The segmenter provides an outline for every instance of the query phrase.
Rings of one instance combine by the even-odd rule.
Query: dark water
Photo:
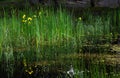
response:
[[[120,66],[119,64],[115,64],[111,65],[106,63],[102,60],[98,62],[92,61],[97,58],[94,58],[90,59],[86,57],[87,58],[80,56],[78,57],[76,56],[72,57],[68,58],[70,57],[58,59],[49,59],[33,62],[27,62],[25,67],[25,64],[24,66],[23,58],[22,58],[16,59],[16,63],[15,61],[13,66],[12,66],[12,62],[7,62],[9,63],[3,62],[1,62],[0,67],[1,71],[0,69],[0,75],[2,78],[101,78],[101,75],[104,78],[119,78],[120,76]],[[66,72],[70,71],[71,67],[71,65],[73,69],[75,74],[72,77]],[[9,66],[13,67],[14,68],[7,67]],[[13,73],[11,73],[11,70],[13,70]],[[8,70],[6,69],[9,68]],[[21,61],[19,60],[21,59]],[[75,58],[76,57],[78,58]]]

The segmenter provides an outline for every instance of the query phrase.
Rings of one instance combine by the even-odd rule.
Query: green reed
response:
[[[75,19],[76,20],[72,20],[72,18],[71,14],[60,8],[59,10],[55,11],[54,10],[54,9],[41,8],[36,11],[31,9],[23,11],[18,11],[17,17],[16,14],[16,10],[12,10],[11,12],[11,16],[8,16],[6,13],[5,15],[1,22],[1,34],[0,38],[1,48],[6,45],[10,46],[11,45],[15,50],[20,49],[22,52],[22,49],[28,51],[31,49],[35,50],[35,56],[40,57],[44,57],[45,58],[47,56],[52,58],[53,57],[62,53],[66,53],[64,54],[75,52],[80,52],[82,47],[85,45],[91,45],[96,46],[96,45],[101,43],[103,39],[104,40],[107,40],[106,43],[108,42],[109,44],[111,37],[112,33],[111,31],[110,18],[109,16],[105,18],[103,17],[98,16],[96,17],[92,15],[83,16]],[[85,21],[83,20],[86,19]],[[75,23],[73,22],[76,21]],[[40,52],[40,56],[39,55]]]
[[[38,62],[44,60],[59,60],[57,59],[65,60],[60,58],[62,55],[66,55],[83,52],[84,46],[88,46],[92,44],[93,48],[89,47],[85,48],[85,52],[92,52],[98,45],[109,44],[115,31],[113,29],[111,32],[111,19],[109,15],[105,17],[97,16],[96,17],[91,14],[91,15],[82,16],[74,20],[71,18],[73,18],[71,14],[60,8],[59,10],[55,11],[53,10],[55,9],[39,8],[41,9],[33,10],[31,9],[23,11],[18,11],[18,14],[16,14],[16,10],[11,10],[11,15],[7,15],[10,13],[5,12],[4,16],[0,18],[0,55],[1,61],[5,59],[6,64],[8,68],[7,69],[9,70],[14,69],[13,65],[11,67],[11,63],[13,64],[17,62],[25,60],[27,61],[24,63],[29,63]],[[98,74],[105,74],[103,73],[95,72],[100,70],[99,66],[95,65],[94,67],[92,64],[90,70],[93,72],[91,73],[93,78],[101,78],[100,75]],[[79,69],[83,68],[84,70],[84,65],[86,64],[82,58],[81,61],[82,59]],[[75,63],[73,58],[70,59],[72,60],[74,65],[78,63],[76,61]],[[101,48],[98,48],[97,52],[102,52]],[[102,75],[103,76],[102,78],[107,78],[106,76]],[[3,55],[4,53],[4,59],[3,57],[2,59]],[[86,78],[88,78],[86,73]],[[9,73],[7,74],[11,74],[13,73]]]
[[[91,15],[82,16],[73,20],[71,14],[67,12],[64,10],[60,9],[56,11],[54,11],[54,9],[41,8],[36,11],[31,9],[23,11],[18,11],[17,17],[16,15],[16,11],[12,9],[11,16],[8,16],[6,13],[5,15],[1,22],[1,33],[0,39],[1,47],[2,47],[7,44],[11,44],[14,49],[19,49],[20,47],[22,51],[22,49],[30,50],[31,48],[37,51],[36,54],[38,58],[39,56],[37,55],[40,53],[44,56],[46,56],[47,55],[52,57],[51,53],[52,54],[67,53],[71,52],[70,53],[77,51],[80,52],[82,47],[85,45],[91,45],[96,46],[97,44],[101,44],[101,42],[105,41],[106,42],[102,44],[109,43],[111,41],[112,35],[111,29],[110,16],[103,17],[99,16],[96,16],[96,17],[91,14]],[[71,50],[72,47],[72,52]],[[75,24],[74,22],[75,20]]]

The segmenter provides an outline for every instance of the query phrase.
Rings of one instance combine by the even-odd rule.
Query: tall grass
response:
[[[85,23],[81,21],[78,21],[76,28],[76,30],[77,30],[75,34],[77,36],[76,40],[77,39],[76,41],[78,41],[77,44],[78,42],[78,46],[88,46],[88,50],[86,49],[87,52],[89,50],[91,53],[96,47],[101,47],[99,45],[109,44],[112,38],[112,32],[110,31],[111,27],[110,22],[110,17],[107,17],[107,19],[104,18],[99,16],[94,16],[90,15],[86,18],[88,19],[84,21],[86,21]],[[89,48],[89,46],[92,46],[95,48],[93,50],[92,47]],[[98,50],[99,52],[99,49],[97,48]]]
[[[17,64],[16,61],[20,62],[24,60],[28,63],[38,62],[42,60],[56,60],[61,59],[58,57],[65,54],[66,55],[71,53],[82,52],[82,51],[86,45],[91,45],[95,48],[87,47],[87,50],[85,47],[85,51],[91,52],[99,45],[106,44],[110,43],[110,42],[112,38],[112,34],[111,29],[110,16],[106,17],[106,18],[98,16],[97,17],[90,15],[80,17],[75,20],[73,20],[71,14],[60,8],[59,10],[55,11],[54,10],[54,9],[41,8],[36,11],[31,9],[23,11],[18,11],[17,15],[15,10],[11,10],[11,15],[7,15],[10,13],[5,12],[4,16],[0,18],[0,55],[1,61],[5,59],[6,65],[4,68],[8,70],[5,71],[12,71],[11,73],[8,73],[9,78],[10,78],[9,74],[12,76],[13,68],[14,70],[13,63]],[[96,75],[92,75],[99,78],[99,73],[93,73]],[[93,72],[97,71],[101,68],[95,68],[97,69],[93,69]],[[101,48],[100,48],[96,51],[98,51],[102,52]],[[84,20],[84,18],[85,17],[88,19]],[[76,21],[76,24],[73,22]],[[105,77],[104,77],[102,78],[107,78]]]
[[[1,34],[4,34],[2,35],[1,36],[1,47],[7,44],[11,44],[14,49],[18,48],[30,50],[31,48],[36,50],[39,49],[41,49],[37,51],[44,51],[46,47],[50,46],[49,51],[48,49],[46,50],[51,52],[47,52],[43,53],[43,55],[48,54],[53,51],[56,52],[57,48],[62,48],[58,50],[57,54],[61,52],[65,53],[70,52],[74,52],[78,49],[82,48],[83,45],[93,45],[100,44],[102,39],[109,40],[105,42],[110,42],[111,36],[111,32],[110,17],[109,17],[106,19],[102,17],[99,16],[95,17],[91,15],[88,15],[86,22],[84,22],[84,16],[78,18],[75,20],[77,20],[76,24],[74,24],[72,19],[71,15],[64,10],[61,9],[55,12],[54,9],[50,9],[42,8],[43,9],[39,9],[39,11],[32,12],[32,10],[30,10],[26,12],[19,12],[18,16],[15,15],[15,11],[12,11],[12,15],[11,17],[5,16],[3,20],[2,22],[1,20]],[[73,51],[71,51],[71,48],[73,48]],[[82,19],[80,20],[79,18],[80,18]],[[23,17],[24,14],[24,19]],[[52,54],[54,54],[53,52]],[[90,23],[87,23],[88,22]]]

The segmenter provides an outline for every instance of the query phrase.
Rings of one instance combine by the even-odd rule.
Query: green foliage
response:
[[[11,15],[9,15],[9,11],[5,12],[2,18],[0,18],[0,55],[1,61],[5,59],[6,65],[5,67],[2,65],[1,67],[6,68],[6,71],[10,71],[8,73],[9,76],[12,76],[14,67],[13,68],[13,64],[17,61],[20,62],[25,60],[24,64],[29,63],[38,62],[42,60],[61,60],[63,55],[78,53],[81,53],[85,45],[93,45],[93,49],[90,48],[84,49],[89,52],[93,51],[96,47],[97,45],[108,44],[109,44],[112,38],[113,32],[119,33],[115,31],[116,30],[111,31],[111,20],[110,16],[111,14],[105,17],[104,16],[102,17],[98,16],[96,17],[87,13],[86,16],[80,16],[80,17],[75,19],[75,20],[72,19],[72,15],[65,10],[61,9],[61,8],[55,12],[54,9],[46,8],[41,8],[34,11],[31,9],[26,9],[22,11],[18,11],[17,15],[15,10],[11,10]],[[107,78],[104,73],[98,71],[101,71],[99,67],[99,65],[94,65],[90,67],[90,69],[93,74],[92,73],[92,78],[101,78],[100,76],[100,75],[104,76],[102,78]],[[82,60],[79,68],[85,68],[84,65],[86,65],[83,60],[84,59],[80,59]],[[98,51],[102,52],[103,51],[100,47],[97,51]],[[116,17],[112,17],[115,18],[112,20],[116,21]],[[74,59],[72,58],[71,58],[69,63]],[[86,76],[86,78],[90,78],[87,75]],[[74,64],[78,62],[73,62]],[[10,72],[11,69],[12,72]]]

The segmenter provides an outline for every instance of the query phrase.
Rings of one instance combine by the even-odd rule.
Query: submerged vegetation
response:
[[[3,16],[0,17],[0,70],[0,75],[5,74],[6,77],[2,77],[5,78],[15,78],[13,77],[20,78],[68,78],[67,72],[69,68],[69,67],[71,63],[74,67],[75,72],[77,72],[80,74],[75,75],[75,78],[120,78],[120,73],[116,70],[112,68],[116,66],[110,67],[105,64],[104,65],[105,59],[104,60],[103,57],[98,58],[96,57],[88,59],[88,56],[84,57],[81,53],[88,53],[88,55],[91,53],[98,53],[98,55],[102,53],[104,54],[102,55],[109,53],[109,51],[111,44],[114,39],[117,39],[117,36],[120,34],[119,31],[120,26],[118,21],[120,18],[116,15],[120,16],[119,14],[119,10],[111,11],[105,15],[99,15],[95,16],[89,13],[84,13],[78,17],[74,17],[74,15],[60,8],[59,10],[54,11],[54,9],[43,8],[39,8],[41,9],[35,10],[30,9],[23,11],[19,11],[13,10],[10,12],[4,11]],[[54,66],[56,66],[55,69],[54,68],[53,70]],[[118,29],[118,31],[115,30]],[[57,68],[58,65],[58,70]]]

